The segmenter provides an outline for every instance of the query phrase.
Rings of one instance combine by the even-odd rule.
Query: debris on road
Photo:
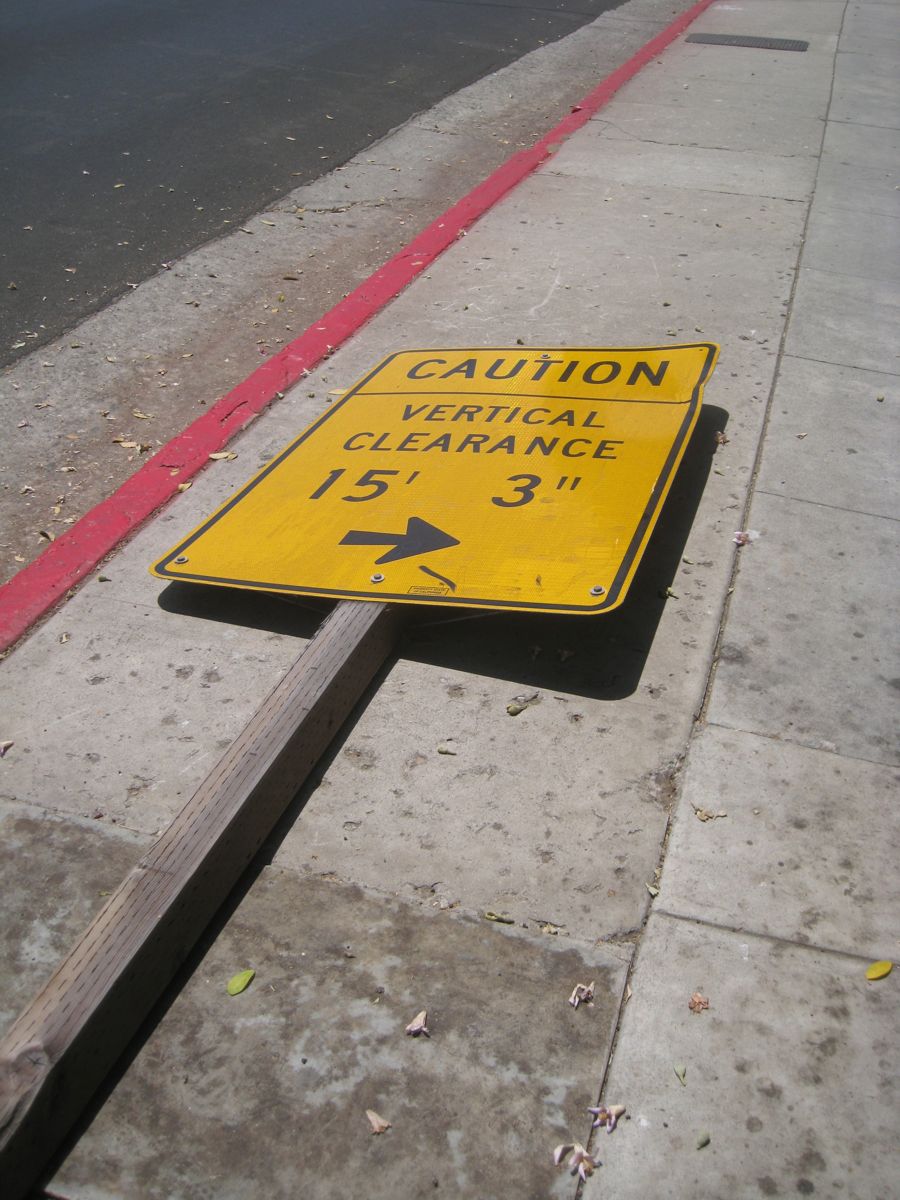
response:
[[[230,978],[226,986],[227,993],[231,996],[235,996],[245,991],[254,978],[256,973],[254,969],[247,969],[237,973]]]
[[[688,1003],[689,1009],[694,1013],[698,1014],[710,1007],[708,998],[705,998],[699,991],[693,993]]]
[[[367,1109],[366,1114],[371,1126],[371,1130],[372,1134],[383,1134],[392,1127],[391,1122],[384,1119],[378,1113],[371,1109]]]
[[[588,1152],[583,1145],[576,1143],[558,1145],[553,1153],[554,1163],[558,1166],[562,1164],[562,1160],[568,1155],[569,1156],[565,1164],[570,1170],[571,1175],[578,1175],[583,1182],[591,1175],[598,1165],[597,1161]]]
[[[701,1150],[710,1144],[711,1139],[709,1133],[703,1132],[698,1137],[696,1145],[696,1150]]]
[[[741,546],[747,545],[758,539],[760,535],[758,531],[754,530],[748,530],[744,531],[735,531],[733,538],[736,545]]]
[[[619,1119],[626,1111],[626,1105],[612,1105],[608,1106],[601,1104],[595,1107],[590,1107],[586,1110],[595,1117],[591,1128],[605,1127],[608,1134],[612,1133],[616,1127]]]
[[[507,704],[506,709],[508,715],[515,717],[523,712],[529,707],[540,702],[540,693],[535,692],[528,694],[523,694],[515,697]]]
[[[511,925],[514,924],[514,919],[508,915],[495,912],[492,910],[485,910],[484,915],[485,920],[498,923]]]
[[[595,982],[593,981],[587,985],[580,983],[576,984],[569,998],[568,1002],[573,1008],[577,1009],[580,1004],[593,1005]]]
[[[890,961],[884,960],[873,962],[866,970],[866,979],[873,981],[886,977],[891,972],[893,964]]]
[[[702,822],[707,822],[713,820],[727,817],[727,812],[723,810],[715,812],[693,804],[691,806],[696,817]]]
[[[686,1086],[686,1075],[687,1067],[682,1064],[675,1064],[673,1067],[674,1072],[678,1078],[682,1086]]]
[[[422,1035],[430,1039],[430,1033],[427,1027],[427,1010],[421,1010],[405,1028],[405,1034],[415,1037]]]

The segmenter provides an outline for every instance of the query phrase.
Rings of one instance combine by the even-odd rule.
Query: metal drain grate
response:
[[[810,43],[800,40],[748,36],[693,33],[686,38],[687,42],[740,47],[766,49],[771,50],[805,52]]]

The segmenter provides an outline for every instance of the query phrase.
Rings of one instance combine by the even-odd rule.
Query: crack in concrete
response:
[[[869,374],[878,376],[883,375],[887,375],[900,378],[900,373],[868,367],[861,367],[854,363],[840,362],[832,360],[825,360],[803,355],[794,353],[784,355],[784,357],[798,359],[802,361],[819,363],[825,365],[833,366],[853,371],[863,371]]]
[[[655,139],[634,133],[607,119],[599,118],[591,118],[591,124],[614,129],[623,135],[622,140],[654,145],[667,146],[679,149],[705,149],[740,155],[755,154],[768,158],[792,159],[797,158],[816,158],[817,154],[788,154],[771,151],[753,151],[744,147],[726,146],[689,141],[672,141],[665,139]],[[610,138],[615,141],[620,139]]]
[[[809,204],[808,198],[800,198],[768,195],[755,192],[735,191],[707,186],[695,187],[682,184],[666,183],[662,185],[670,190],[733,196],[749,199],[769,200],[791,204]],[[576,172],[570,172],[545,168],[535,177],[548,176],[553,176],[562,180],[578,180],[591,178]],[[616,186],[623,188],[647,188],[659,185],[627,181],[610,181]]]
[[[824,746],[820,743],[808,742],[801,740],[767,732],[763,730],[747,729],[740,726],[727,725],[723,722],[708,721],[708,728],[716,728],[762,738],[777,744],[795,746],[829,755],[852,762],[858,762],[882,768],[892,768],[898,764],[851,754]]]
[[[871,960],[871,954],[856,954],[811,942],[805,942],[783,936],[745,929],[693,916],[688,916],[660,908],[657,915],[688,924],[729,933],[748,940],[772,943],[858,961],[868,964]]]
[[[853,508],[842,505],[829,504],[825,502],[780,493],[759,488],[757,494],[770,496],[798,503],[812,505],[816,507],[861,515],[880,520],[895,522],[900,521],[900,518]]]

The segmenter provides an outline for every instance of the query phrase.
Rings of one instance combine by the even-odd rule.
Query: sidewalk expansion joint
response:
[[[598,937],[568,932],[565,926],[558,926],[560,934],[542,934],[540,924],[555,924],[552,919],[529,916],[526,920],[515,919],[511,924],[487,922],[484,917],[484,908],[468,906],[462,899],[443,909],[436,904],[430,904],[425,896],[384,888],[379,888],[333,871],[312,871],[302,866],[287,866],[264,858],[265,849],[264,845],[258,853],[258,872],[271,871],[294,878],[333,884],[338,887],[353,887],[371,898],[429,911],[452,920],[461,918],[478,925],[490,924],[506,935],[527,937],[556,949],[571,947],[588,956],[592,950],[632,946],[642,931],[640,927]],[[422,889],[428,890],[430,885],[401,881],[415,893]],[[428,893],[436,898],[438,893]]]
[[[99,828],[109,831],[125,833],[129,837],[149,847],[158,835],[132,826],[117,818],[115,820],[104,817],[93,817],[83,812],[78,812],[25,798],[10,792],[0,792],[0,802],[24,808],[37,816],[44,816],[74,823],[79,827],[87,831]]]

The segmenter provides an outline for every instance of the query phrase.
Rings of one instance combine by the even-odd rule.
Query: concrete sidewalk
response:
[[[406,346],[633,345],[710,339],[723,347],[700,422],[625,607],[595,621],[506,615],[444,620],[434,611],[409,632],[399,654],[270,842],[258,870],[187,970],[47,1184],[47,1194],[77,1200],[186,1197],[575,1197],[577,1182],[550,1157],[557,1142],[587,1141],[597,1098],[629,1110],[611,1137],[596,1129],[590,1149],[601,1162],[583,1194],[634,1198],[836,1194],[867,1199],[897,1194],[897,973],[870,984],[867,963],[896,956],[896,655],[898,199],[897,5],[801,0],[713,4],[694,30],[808,40],[806,53],[696,44],[680,39],[384,312],[236,442],[237,460],[217,463],[9,657],[2,670],[14,704],[0,733],[15,743],[0,765],[5,849],[3,1024],[45,978],[93,911],[195,788],[314,630],[317,617],[281,600],[164,586],[145,569],[387,351]],[[422,1007],[430,1011],[431,1040],[405,1038],[403,1028]],[[232,999],[224,983],[245,966],[257,969],[252,987]],[[595,1005],[570,1008],[571,988],[595,980]],[[366,1107],[392,1121],[388,1134],[370,1134]],[[506,703],[524,691],[539,699],[513,718]],[[465,92],[434,113],[434,124],[467,101]],[[510,915],[512,926],[484,920],[486,910]],[[734,530],[760,533],[739,550]],[[710,1008],[690,1011],[694,991]]]

